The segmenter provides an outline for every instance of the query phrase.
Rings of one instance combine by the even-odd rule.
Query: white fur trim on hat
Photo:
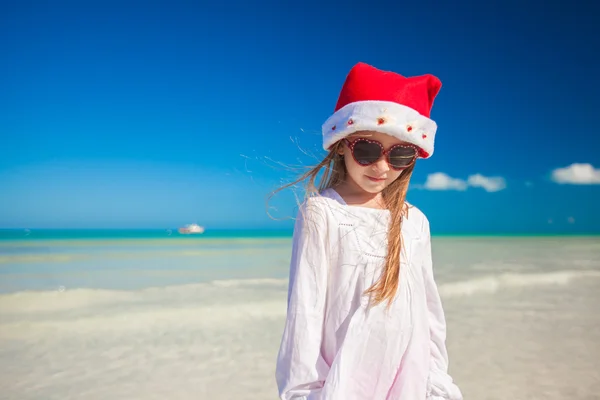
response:
[[[421,158],[428,158],[433,154],[435,136],[437,129],[437,124],[432,120],[420,114],[414,109],[394,102],[380,101],[358,101],[346,105],[333,114],[322,126],[323,142],[323,148],[328,151],[331,145],[353,133],[360,131],[375,131],[390,135],[406,142],[412,143],[421,149]]]

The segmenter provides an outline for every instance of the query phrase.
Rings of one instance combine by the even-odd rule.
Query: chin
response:
[[[360,185],[361,189],[368,193],[375,194],[380,192],[385,189],[388,185],[389,184],[385,181],[381,182],[373,182],[366,178],[366,182]]]

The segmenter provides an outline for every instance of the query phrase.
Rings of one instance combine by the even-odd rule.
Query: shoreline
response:
[[[286,241],[292,239],[293,231],[260,231],[250,230],[222,231],[193,235],[175,233],[165,235],[163,231],[149,230],[81,229],[65,230],[43,229],[34,231],[45,233],[40,236],[23,234],[23,230],[11,229],[0,229],[0,246],[7,244],[24,243],[31,244],[37,242],[51,243],[80,242],[84,243],[101,242],[108,244],[132,243],[136,242],[149,243],[156,241],[163,243],[167,241],[181,244],[231,242],[231,241],[244,242]],[[432,238],[446,239],[537,239],[570,238],[600,238],[600,233],[438,233],[432,232]]]

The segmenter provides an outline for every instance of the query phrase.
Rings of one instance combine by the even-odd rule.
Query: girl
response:
[[[323,147],[330,152],[321,163],[291,185],[309,178],[309,194],[314,193],[314,182],[321,169],[325,168],[318,195],[309,196],[300,209],[295,225],[289,282],[287,318],[276,365],[276,378],[281,399],[330,400],[379,400],[462,399],[461,392],[448,374],[448,358],[445,344],[446,328],[444,313],[433,274],[429,224],[423,213],[405,201],[410,178],[417,158],[429,158],[433,153],[436,124],[429,117],[432,104],[442,84],[432,75],[408,78],[359,63],[348,73],[333,115],[322,126]]]

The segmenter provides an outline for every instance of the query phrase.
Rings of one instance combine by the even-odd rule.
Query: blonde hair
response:
[[[387,301],[389,308],[396,294],[399,282],[400,270],[400,261],[402,245],[401,230],[403,219],[408,209],[405,203],[406,195],[415,164],[413,163],[404,170],[399,177],[381,192],[385,207],[390,211],[390,223],[387,236],[388,240],[388,248],[383,271],[378,281],[363,293],[371,297],[371,306]],[[329,188],[334,188],[344,181],[347,173],[343,156],[338,153],[343,143],[340,141],[333,145],[328,154],[321,162],[313,167],[294,181],[279,188],[271,193],[269,198],[282,190],[307,180],[305,198]],[[321,170],[324,170],[318,188],[315,183]]]

